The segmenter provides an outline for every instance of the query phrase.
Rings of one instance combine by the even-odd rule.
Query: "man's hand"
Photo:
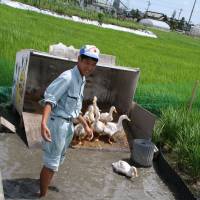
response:
[[[80,115],[79,114],[78,119],[83,126],[86,133],[87,133],[87,137],[89,140],[89,141],[93,139],[94,135],[93,134],[93,130],[89,127],[87,121],[82,117],[84,116]]]
[[[41,126],[41,134],[44,140],[48,142],[52,142],[51,138],[51,134],[50,131],[47,126],[46,123],[42,123]]]
[[[84,127],[85,131],[86,131],[88,140],[91,141],[93,138],[94,136],[93,131],[88,125]]]
[[[51,111],[51,105],[50,103],[46,103],[46,104],[43,111],[41,126],[41,135],[45,141],[51,142],[52,141],[51,139],[51,135],[50,131],[47,126],[46,124],[48,119],[48,117]]]

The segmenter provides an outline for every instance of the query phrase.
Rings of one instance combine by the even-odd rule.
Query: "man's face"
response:
[[[97,62],[89,58],[87,58],[81,59],[79,55],[78,62],[78,67],[82,76],[87,76],[91,74],[95,69],[96,68],[96,64]]]

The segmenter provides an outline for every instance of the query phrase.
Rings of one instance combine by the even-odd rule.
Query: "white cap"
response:
[[[88,56],[89,57],[94,58],[98,60],[99,60],[99,55],[100,51],[99,50],[96,46],[92,45],[86,45],[84,46],[80,49],[80,50],[79,54],[82,55]]]

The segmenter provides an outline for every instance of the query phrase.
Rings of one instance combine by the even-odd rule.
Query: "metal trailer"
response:
[[[127,122],[123,124],[127,135],[130,149],[132,149],[132,140],[135,138],[151,138],[156,117],[151,113],[133,101],[140,73],[139,68],[132,68],[117,66],[115,66],[115,57],[110,55],[104,55],[102,54],[95,71],[86,79],[86,86],[84,92],[83,110],[91,103],[94,96],[97,96],[98,100],[98,104],[102,111],[108,110],[112,104],[117,108],[119,114],[128,114],[132,121],[129,123]],[[12,102],[15,108],[23,120],[27,139],[29,147],[37,147],[41,140],[40,131],[40,127],[42,107],[38,103],[42,98],[46,87],[62,72],[75,66],[77,62],[77,54],[68,58],[63,58],[51,55],[47,53],[29,49],[25,49],[17,52],[13,81],[12,96]]]

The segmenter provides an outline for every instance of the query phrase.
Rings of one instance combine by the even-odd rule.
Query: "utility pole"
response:
[[[148,0],[148,2],[146,3],[148,3],[146,11],[147,13],[151,4],[150,0]]]
[[[190,16],[188,22],[188,26],[190,23],[191,19],[194,9],[194,8],[196,4],[196,0],[195,0],[193,6],[192,10],[191,11]]]
[[[178,19],[178,21],[183,10],[182,7],[179,11]]]

